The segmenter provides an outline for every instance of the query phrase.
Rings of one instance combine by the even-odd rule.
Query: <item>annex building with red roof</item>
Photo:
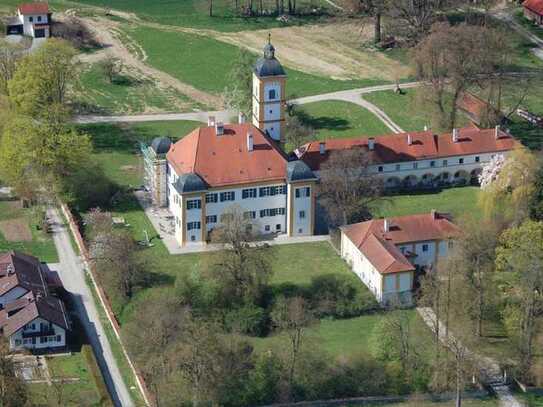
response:
[[[396,301],[403,303],[411,303],[417,269],[435,266],[439,259],[446,257],[453,244],[453,240],[459,236],[460,231],[448,215],[434,211],[428,213],[372,220],[341,227],[341,255],[348,263],[354,272],[374,294],[378,301],[384,304]]]
[[[524,16],[528,19],[534,21],[537,25],[543,26],[543,0],[527,0],[522,3],[524,12]]]
[[[499,128],[482,129],[472,125],[448,133],[436,134],[430,130],[425,131],[386,135],[375,137],[349,138],[310,142],[298,148],[295,152],[296,156],[307,164],[318,175],[329,157],[335,152],[355,148],[359,148],[368,153],[371,164],[368,171],[382,177],[386,188],[400,188],[433,187],[443,185],[464,185],[471,182],[475,182],[483,167],[497,154],[506,154],[522,145],[514,137]]]
[[[6,26],[6,35],[24,35],[36,38],[47,38],[51,36],[51,13],[47,2],[32,2],[20,4],[17,8],[17,15],[11,18]]]
[[[32,350],[57,349],[63,349],[66,345],[66,334],[71,329],[69,319],[63,303],[52,291],[50,276],[44,265],[37,258],[15,251],[11,251],[4,253],[0,253],[0,333],[7,338],[11,352],[26,349]]]

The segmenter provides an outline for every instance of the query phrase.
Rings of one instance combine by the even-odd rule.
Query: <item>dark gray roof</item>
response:
[[[316,180],[317,178],[306,163],[300,160],[295,160],[297,161],[292,161],[288,162],[287,167],[287,181],[290,182],[303,181],[312,180]]]
[[[279,62],[275,57],[275,49],[271,43],[272,42],[268,42],[263,50],[264,56],[258,59],[254,67],[254,72],[258,77],[281,76],[285,76],[286,74],[283,68]]]
[[[197,192],[207,190],[207,184],[203,181],[201,177],[196,174],[192,173],[187,174],[182,174],[173,185],[177,192],[181,194],[186,193],[193,192]]]
[[[165,154],[169,151],[171,144],[172,144],[170,139],[166,137],[158,137],[154,139],[153,138],[151,145],[151,147],[157,155],[164,154]]]

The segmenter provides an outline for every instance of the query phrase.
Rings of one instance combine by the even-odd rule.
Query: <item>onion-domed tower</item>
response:
[[[285,115],[285,111],[286,95],[285,91],[286,79],[286,74],[280,63],[275,57],[275,49],[271,42],[271,36],[269,36],[268,41],[263,50],[263,57],[259,58],[254,67],[253,74],[253,124],[276,141],[284,141]]]

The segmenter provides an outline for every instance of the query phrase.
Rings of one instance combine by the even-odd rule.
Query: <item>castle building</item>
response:
[[[368,171],[382,178],[385,186],[392,189],[403,188],[432,187],[443,185],[466,185],[473,181],[475,183],[484,166],[497,154],[507,155],[511,151],[522,146],[519,142],[498,127],[491,129],[481,129],[475,126],[460,129],[454,129],[452,133],[435,134],[430,131],[404,133],[365,138],[334,139],[307,143],[296,150],[296,156],[307,164],[318,177],[323,165],[334,152],[348,149],[359,148],[368,153],[371,164]]]
[[[253,70],[253,87],[252,120],[253,124],[275,141],[284,141],[285,125],[286,83],[286,74],[283,68],[279,62],[275,57],[275,49],[269,40],[264,49],[264,55],[256,63]]]
[[[297,236],[312,235],[314,230],[315,192],[316,177],[304,162],[299,160],[290,161],[269,136],[250,123],[224,124],[210,121],[209,126],[198,128],[171,146],[166,156],[168,168],[168,197],[169,209],[175,219],[175,238],[180,245],[206,242],[214,228],[220,226],[221,220],[227,211],[234,206],[239,207],[261,235],[276,235]]]

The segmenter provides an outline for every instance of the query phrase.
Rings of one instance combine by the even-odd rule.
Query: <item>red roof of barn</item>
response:
[[[406,161],[412,161],[435,158],[443,158],[453,156],[482,153],[508,151],[521,145],[512,136],[500,130],[498,139],[496,137],[496,129],[480,129],[475,126],[458,129],[459,137],[458,142],[453,142],[452,133],[448,133],[437,135],[429,131],[403,133],[374,137],[375,145],[374,150],[370,152],[373,163],[390,163]],[[319,170],[321,164],[325,162],[333,151],[349,149],[355,147],[361,147],[368,151],[368,138],[332,139],[325,141],[325,154],[320,154],[320,142],[318,141],[308,143],[301,147],[297,151],[298,156],[309,165],[312,170]],[[411,145],[407,144],[409,135],[412,141]]]
[[[284,180],[286,176],[286,169],[287,159],[272,140],[251,124],[224,124],[224,135],[217,135],[215,126],[198,128],[171,146],[166,158],[178,174],[196,173],[211,187],[276,180]],[[253,151],[248,151],[247,144],[248,133],[253,136]]]
[[[526,0],[522,5],[530,10],[538,14],[543,16],[543,0]]]
[[[34,3],[25,3],[18,6],[18,9],[21,14],[25,15],[48,14],[49,10],[48,3],[44,2],[38,2]]]
[[[384,230],[385,219],[377,219],[341,227],[342,231],[365,256],[379,272],[383,274],[413,270],[413,266],[405,256],[396,246],[400,244],[447,239],[456,236],[460,233],[460,229],[452,223],[447,215],[433,211],[430,213],[387,218],[388,232]]]

